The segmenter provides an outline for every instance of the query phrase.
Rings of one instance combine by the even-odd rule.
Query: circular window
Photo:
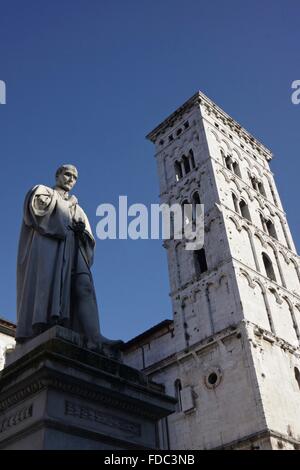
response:
[[[211,385],[215,385],[218,379],[218,377],[216,373],[215,372],[211,372],[213,373],[209,374],[208,379],[207,379],[209,384]]]
[[[210,369],[206,374],[204,378],[205,385],[210,389],[216,388],[219,384],[221,382],[222,376],[221,370],[218,368],[212,368],[214,369]]]

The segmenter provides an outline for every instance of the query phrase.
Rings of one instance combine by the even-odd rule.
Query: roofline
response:
[[[174,124],[178,117],[190,109],[195,105],[199,104],[203,104],[211,108],[223,116],[226,119],[230,121],[232,125],[236,128],[235,130],[244,135],[253,143],[258,147],[261,147],[264,152],[267,153],[267,158],[269,161],[272,157],[272,152],[263,144],[253,136],[235,120],[230,116],[202,92],[198,91],[189,99],[181,106],[178,108],[150,132],[146,135],[146,139],[147,139],[154,143],[159,135],[165,131],[168,127]]]
[[[128,349],[136,343],[150,336],[161,329],[162,329],[169,326],[173,324],[173,320],[167,319],[166,319],[161,322],[153,326],[147,330],[142,333],[131,339],[127,342],[122,345],[122,350],[124,350]]]
[[[5,319],[1,318],[0,319],[0,333],[6,334],[10,336],[15,337],[16,324]]]

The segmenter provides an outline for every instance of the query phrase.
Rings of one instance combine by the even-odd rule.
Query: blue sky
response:
[[[1,258],[0,271],[0,316],[15,320],[15,270],[17,247],[24,195],[30,187],[38,183],[53,185],[53,173],[61,163],[71,162],[78,166],[80,177],[74,192],[87,212],[94,230],[97,222],[96,207],[103,202],[117,203],[119,195],[128,195],[128,203],[140,202],[149,205],[158,201],[158,183],[153,145],[145,140],[145,135],[199,89],[206,94],[274,152],[272,167],[297,247],[299,244],[299,135],[300,107],[291,103],[291,82],[300,78],[299,63],[299,28],[300,4],[298,0],[243,0],[179,0],[52,0],[0,0],[0,79],[7,83],[7,105],[0,105],[0,145],[1,171],[0,202],[2,219],[0,235]],[[166,255],[160,241],[120,241],[98,241],[93,272],[100,306],[100,318],[103,334],[113,338],[129,339],[162,320],[171,317]]]

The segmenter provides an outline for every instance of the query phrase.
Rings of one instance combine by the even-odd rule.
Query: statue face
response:
[[[76,173],[73,169],[67,168],[61,171],[57,177],[56,182],[57,186],[63,189],[68,192],[69,191],[73,188],[76,183],[78,177],[77,172]]]

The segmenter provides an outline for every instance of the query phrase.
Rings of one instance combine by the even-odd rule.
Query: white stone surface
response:
[[[1,333],[0,331],[0,370],[2,370],[4,366],[5,358],[5,354],[7,349],[11,349],[14,348],[15,344],[15,342],[14,338],[4,333]]]

